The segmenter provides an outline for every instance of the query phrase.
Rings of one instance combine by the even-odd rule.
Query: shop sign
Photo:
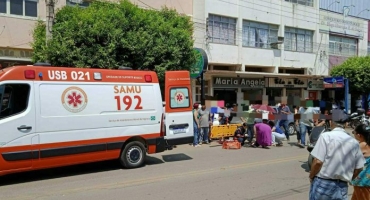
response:
[[[202,49],[198,48],[194,48],[194,49],[196,56],[196,63],[194,64],[192,69],[193,69],[190,74],[190,77],[195,79],[199,77],[203,73],[207,70],[208,62],[208,58],[206,52]]]
[[[344,86],[344,77],[326,77],[328,78],[324,78],[324,88],[343,88]]]
[[[268,87],[273,88],[307,88],[307,79],[295,78],[269,78],[268,85]]]
[[[265,86],[265,79],[263,78],[232,78],[218,77],[214,77],[213,80],[213,86],[216,87],[232,87],[251,88],[264,88]]]
[[[33,52],[32,50],[17,49],[13,48],[0,48],[0,57],[20,58],[31,59]]]
[[[320,10],[320,31],[327,32],[333,32],[342,34],[347,35],[352,35],[361,38],[363,38],[364,28],[363,20],[346,15],[342,15],[335,13]]]
[[[325,88],[324,89],[324,84],[323,80],[316,80],[310,79],[312,80],[308,80],[308,85],[307,90],[324,90]]]

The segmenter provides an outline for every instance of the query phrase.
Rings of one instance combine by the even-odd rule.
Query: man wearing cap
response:
[[[333,113],[333,117],[338,116],[335,120],[336,126],[332,131],[322,133],[319,138],[311,154],[314,158],[309,177],[311,184],[309,196],[309,200],[324,200],[328,199],[344,200],[348,200],[348,184],[353,178],[357,176],[364,166],[365,160],[360,149],[358,142],[343,129],[348,117],[342,113]]]

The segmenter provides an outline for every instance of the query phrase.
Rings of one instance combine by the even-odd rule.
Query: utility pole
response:
[[[48,45],[48,41],[52,38],[52,28],[54,21],[54,15],[55,1],[53,0],[45,0],[46,6],[46,46]],[[45,61],[45,62],[49,63],[48,55]]]
[[[52,28],[54,20],[55,1],[53,0],[45,0],[46,4],[46,45],[49,39],[50,40],[52,37]]]

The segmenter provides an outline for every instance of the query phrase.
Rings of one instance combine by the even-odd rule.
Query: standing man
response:
[[[199,128],[200,130],[199,116],[198,111],[199,105],[198,103],[194,103],[193,108],[193,122],[194,130],[193,137],[194,135],[193,144],[194,147],[198,147],[199,146],[198,142],[199,144]]]
[[[201,110],[198,111],[200,118],[199,116],[199,120],[200,132],[201,132],[199,140],[199,144],[201,145],[203,141],[207,144],[209,143],[209,128],[212,122],[211,123],[211,119],[210,112],[206,110],[206,106],[204,105],[203,104]]]
[[[310,200],[348,200],[348,183],[356,177],[363,168],[365,161],[359,146],[359,143],[343,129],[348,117],[343,114],[336,123],[336,128],[329,132],[325,132],[321,134],[311,154],[314,158],[309,177],[311,183],[311,187],[309,195]]]
[[[288,115],[292,114],[291,113],[289,107],[285,104],[281,104],[281,108],[280,113],[282,114],[281,117],[283,119],[280,119],[279,124],[279,126],[283,126],[284,128],[285,134],[288,142],[289,140],[290,142],[289,133],[289,126]]]

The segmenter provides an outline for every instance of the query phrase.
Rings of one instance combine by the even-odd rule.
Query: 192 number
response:
[[[136,107],[135,105],[134,110],[140,110],[144,108],[141,105],[142,100],[140,96],[136,95],[132,97],[130,96],[123,96],[122,100],[121,101],[121,96],[115,96],[114,98],[116,99],[117,105],[117,109],[120,110],[121,110],[121,102],[126,106],[125,109],[125,110],[129,110],[131,107],[133,103],[133,99],[137,100]]]

